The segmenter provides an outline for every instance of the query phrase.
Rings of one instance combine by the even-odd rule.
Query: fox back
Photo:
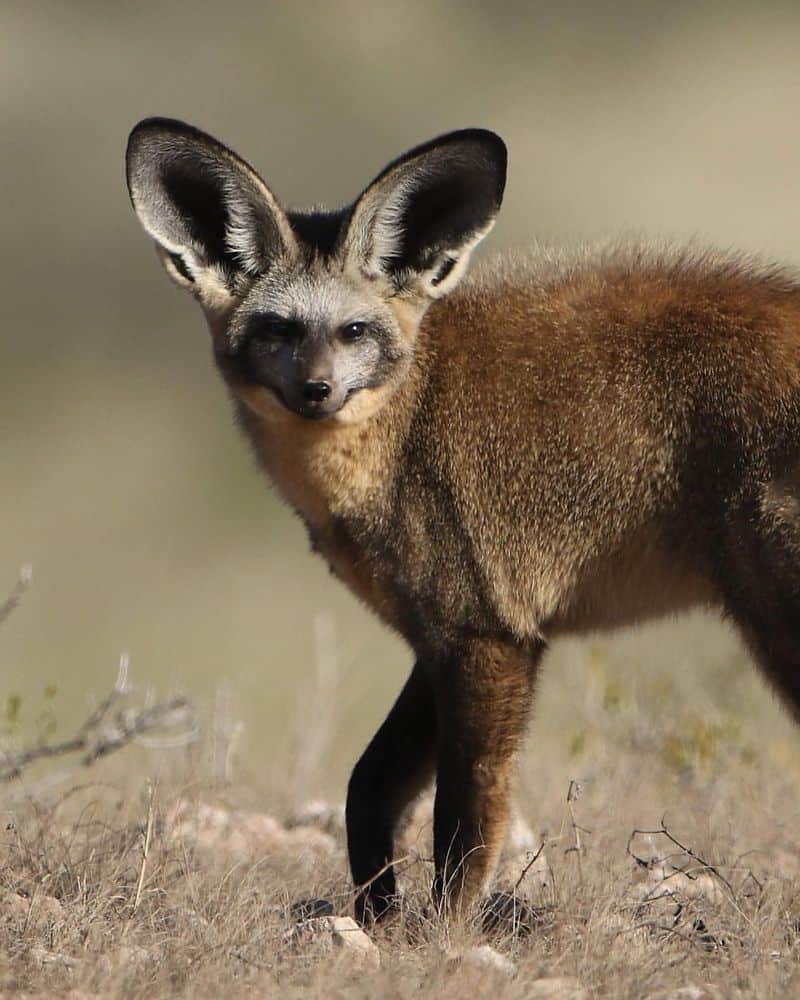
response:
[[[504,824],[507,767],[523,727],[535,666],[548,639],[560,633],[615,626],[701,604],[718,606],[736,619],[761,663],[795,709],[800,698],[800,284],[788,271],[702,250],[610,246],[595,253],[496,261],[462,284],[470,254],[494,223],[505,185],[506,150],[498,136],[480,129],[455,132],[416,148],[388,166],[349,207],[334,213],[285,211],[253,168],[212,138],[180,122],[152,118],[136,126],[128,147],[128,176],[133,204],[172,278],[199,299],[211,328],[215,358],[261,466],[307,526],[313,545],[361,600],[406,638],[418,657],[414,673],[381,732],[429,727],[427,764],[401,766],[396,789],[369,812],[362,799],[387,780],[385,739],[363,757],[351,782],[348,822],[353,875],[362,886],[357,912],[385,912],[395,887],[387,865],[396,814],[432,769],[437,769],[437,878],[449,885],[447,838],[456,839],[465,900],[485,889]],[[452,741],[478,748],[460,778],[461,805],[444,784]],[[495,762],[481,792],[469,776],[488,759]]]

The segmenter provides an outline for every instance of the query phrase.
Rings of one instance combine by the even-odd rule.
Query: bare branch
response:
[[[685,856],[696,862],[699,867],[695,871],[682,869],[672,865],[674,872],[686,875],[690,878],[696,878],[696,872],[707,872],[716,877],[727,889],[735,900],[736,894],[731,882],[720,872],[718,868],[701,858],[693,849],[679,841],[668,828],[665,821],[667,817],[662,817],[660,828],[651,830],[635,829],[631,832],[626,848],[626,852],[640,867],[653,868],[653,862],[637,856],[632,849],[633,840],[638,836],[663,836]],[[665,864],[673,855],[669,855],[659,860]]]
[[[25,769],[38,761],[83,752],[80,764],[88,767],[99,759],[162,729],[181,729],[180,733],[166,738],[163,745],[183,746],[197,738],[199,727],[192,705],[186,698],[179,696],[165,702],[149,704],[142,708],[120,707],[112,718],[110,713],[133,692],[128,682],[128,656],[124,653],[121,658],[117,680],[111,691],[104,697],[81,725],[73,736],[61,741],[41,744],[16,752],[0,749],[0,782],[7,782],[21,776]]]
[[[545,841],[543,840],[540,846],[533,854],[528,862],[527,862],[514,886],[513,893],[517,893],[523,881],[532,867],[540,857],[545,847]]]
[[[28,588],[32,579],[32,566],[26,565],[21,568],[17,582],[9,595],[0,606],[0,624],[2,624],[17,607]]]
[[[565,854],[574,852],[577,861],[579,881],[583,883],[582,860],[583,846],[581,840],[581,832],[590,835],[591,831],[579,825],[576,820],[573,803],[579,798],[583,790],[580,782],[570,779],[566,800],[566,807],[569,814],[571,826],[575,842],[574,846],[567,848]]]
[[[140,903],[145,879],[147,863],[150,848],[154,818],[154,813],[155,791],[152,783],[149,787],[149,798],[147,822],[143,843],[141,867],[131,914],[132,917],[136,912]],[[130,924],[129,922],[126,926],[126,931]]]

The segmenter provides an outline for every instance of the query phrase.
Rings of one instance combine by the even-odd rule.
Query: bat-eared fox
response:
[[[458,915],[485,896],[504,840],[516,755],[525,729],[540,661],[551,639],[631,623],[698,605],[717,607],[736,624],[764,672],[795,712],[800,712],[800,277],[747,257],[688,249],[613,246],[590,253],[499,261],[464,281],[470,254],[492,227],[504,193],[507,148],[497,134],[479,129],[457,130],[419,146],[389,164],[350,205],[338,211],[287,211],[252,167],[220,142],[180,121],[152,118],[134,127],[126,155],[131,202],[171,278],[198,299],[211,331],[215,361],[230,391],[238,420],[267,476],[307,526],[312,545],[351,591],[409,643],[416,661],[396,703],[353,770],[347,794],[347,838],[359,920],[379,919],[398,906],[392,833],[405,806],[435,777],[433,898]]]

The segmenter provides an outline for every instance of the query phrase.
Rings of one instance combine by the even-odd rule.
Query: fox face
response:
[[[417,331],[429,303],[453,289],[465,270],[471,251],[492,227],[502,199],[506,172],[506,147],[495,134],[477,128],[451,133],[417,148],[390,164],[349,207],[333,212],[286,211],[251,166],[214,139],[181,122],[150,118],[133,129],[128,145],[127,176],[132,202],[146,231],[155,239],[163,263],[171,278],[198,298],[209,320],[218,367],[237,398],[266,421],[291,416],[302,420],[353,423],[367,418],[389,399],[412,365]]]
[[[390,395],[390,387],[401,380],[410,362],[413,343],[398,314],[378,287],[349,274],[341,262],[321,259],[305,248],[303,257],[274,264],[265,275],[256,280],[230,319],[221,352],[217,353],[218,365],[231,386],[252,409],[268,418],[276,406],[304,419],[348,421],[366,409],[367,400]]]

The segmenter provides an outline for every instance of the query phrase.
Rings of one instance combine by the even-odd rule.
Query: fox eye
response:
[[[342,339],[349,342],[353,342],[361,339],[366,332],[368,324],[364,322],[351,322],[342,327],[341,332]]]
[[[288,340],[297,336],[301,326],[295,321],[276,315],[267,314],[259,316],[257,322],[253,324],[252,335],[255,339],[268,340]]]

